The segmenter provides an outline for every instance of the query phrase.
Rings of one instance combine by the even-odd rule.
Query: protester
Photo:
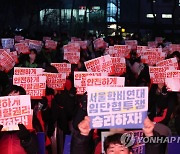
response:
[[[167,125],[171,118],[171,116],[175,108],[175,105],[177,101],[177,97],[176,93],[172,92],[168,92],[165,85],[163,84],[160,84],[156,85],[152,85],[152,86],[149,93],[149,112],[150,112],[149,116],[151,120],[154,120],[155,117],[163,117],[157,121],[161,123]]]
[[[26,154],[26,153],[31,154],[36,154],[38,150],[37,143],[37,137],[35,133],[36,132],[31,132],[28,130],[26,128],[23,124],[18,124],[19,129],[18,131],[2,132],[1,130],[0,135],[0,150],[2,154],[13,154],[17,153]],[[26,94],[25,90],[22,87],[14,85],[13,84],[12,88],[7,91],[7,96],[11,96],[26,95]],[[2,129],[4,127],[1,125],[0,129]]]
[[[26,67],[37,68],[38,67],[38,63],[37,59],[38,57],[37,50],[35,49],[31,49],[29,54],[27,55],[23,55],[22,53],[20,57],[19,60],[20,58],[19,62],[20,62],[19,66]]]
[[[131,43],[128,47],[128,50],[120,56],[116,53],[111,53],[107,50],[116,45],[125,45],[124,36],[120,35],[113,36],[103,39],[101,37],[99,44],[95,45],[96,35],[92,34],[89,34],[87,40],[84,38],[75,38],[75,42],[80,40],[87,41],[87,46],[83,49],[79,42],[78,48],[80,45],[80,56],[74,56],[70,54],[70,59],[64,60],[63,45],[68,45],[67,49],[72,50],[74,46],[69,45],[74,41],[67,43],[70,39],[67,33],[62,33],[60,37],[57,32],[53,32],[52,40],[59,42],[55,51],[51,49],[43,46],[41,50],[31,49],[29,54],[18,54],[19,63],[14,65],[19,67],[36,68],[43,68],[43,72],[58,73],[58,71],[55,67],[51,66],[51,63],[70,63],[73,58],[79,58],[79,61],[75,64],[71,64],[71,71],[63,86],[64,90],[57,90],[46,86],[46,94],[40,99],[35,99],[31,100],[31,106],[33,110],[33,126],[36,132],[44,132],[46,137],[46,147],[47,153],[52,153],[53,149],[53,143],[50,138],[56,135],[57,128],[64,134],[59,138],[63,138],[61,145],[64,145],[65,135],[72,135],[71,153],[90,153],[95,152],[95,154],[101,153],[100,142],[100,133],[104,130],[100,129],[90,130],[89,123],[89,118],[87,117],[87,101],[88,93],[85,92],[83,95],[77,95],[74,85],[74,71],[81,71],[85,72],[88,70],[84,63],[107,54],[111,55],[111,57],[118,57],[125,58],[125,70],[122,74],[117,76],[125,77],[125,86],[134,87],[142,87],[146,86],[149,88],[148,109],[148,116],[150,120],[146,119],[144,125],[145,129],[143,129],[145,136],[165,136],[172,135],[168,127],[174,127],[176,131],[176,134],[180,134],[179,121],[180,123],[180,109],[179,104],[180,96],[179,91],[170,91],[170,89],[166,83],[162,83],[154,84],[150,78],[150,67],[151,65],[143,61],[142,56],[147,49],[138,51],[137,44],[133,49]],[[143,40],[139,33],[135,33],[131,36],[130,34],[126,36],[126,39],[130,41],[132,39],[137,40],[138,45],[150,45],[146,48],[150,51],[156,48],[162,48],[163,51],[155,50],[160,56],[159,58],[167,59],[176,57],[180,70],[180,53],[177,47],[171,49],[168,43],[154,41],[152,46]],[[11,83],[14,67],[11,67],[9,73],[5,68],[5,62],[0,59],[0,96],[7,95],[12,96],[26,94],[26,91],[20,86],[11,86]],[[5,132],[1,132],[0,135],[2,134],[12,135],[16,134],[16,139],[20,140],[21,145],[21,153],[26,152],[36,153],[35,141],[33,135],[26,129],[24,125],[19,125],[20,130],[15,133]],[[107,137],[104,144],[105,152],[109,154],[118,152],[123,153],[132,153],[132,148],[124,146],[120,139],[122,135],[119,131],[117,134]],[[158,144],[146,144],[146,153],[164,153],[166,145]],[[123,52],[124,46],[120,46],[119,51],[115,51],[119,48],[112,48],[111,52]],[[105,65],[110,66],[109,63],[104,63],[103,70],[105,73],[109,68]],[[0,143],[0,148],[6,144],[5,140]],[[148,56],[153,60],[157,58],[153,55]],[[168,125],[173,119],[174,121],[173,126]],[[6,52],[13,58],[12,53],[8,51]],[[55,138],[55,142],[59,144],[59,140]],[[99,68],[98,63],[93,69]],[[155,126],[151,121],[158,122]],[[80,83],[85,85],[85,80]],[[0,56],[1,59],[4,56]]]
[[[92,145],[91,134],[90,124],[90,120],[88,116],[86,116],[78,125],[79,131],[75,131],[73,132],[73,136],[71,144],[71,153],[73,154],[77,153],[86,154],[91,153],[93,150],[91,146]],[[128,145],[129,140],[127,143],[124,143],[123,143],[121,138],[122,134],[115,134],[111,136],[108,136],[105,140],[104,145],[104,149],[106,153],[107,154],[114,154],[118,153],[123,154],[128,154],[132,153],[131,151],[131,147],[126,147],[126,144]],[[144,126],[143,131],[145,136],[147,137],[160,136],[159,133],[154,131],[154,123],[147,118],[146,118],[144,122]],[[159,143],[155,144],[148,144],[147,142],[146,146],[145,151],[146,149],[146,154],[155,153],[159,154],[164,151],[162,148],[162,144]],[[95,151],[94,151],[95,153],[97,152]]]

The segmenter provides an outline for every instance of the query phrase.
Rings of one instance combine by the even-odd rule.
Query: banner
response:
[[[5,50],[1,52],[0,55],[0,65],[2,68],[6,73],[8,72],[14,67],[15,63],[14,59],[11,57],[9,53],[8,54]]]
[[[78,71],[77,73],[75,70],[74,75],[74,87],[76,87],[76,93],[79,95],[83,95],[86,91],[86,85],[87,87],[86,78],[89,76],[97,76],[95,77],[100,76],[107,76],[108,74],[104,72],[103,73],[101,72],[82,72]]]
[[[125,58],[115,57],[111,57],[114,68],[114,73],[115,71],[114,75],[116,76],[120,76],[125,73],[126,73],[126,63]]]
[[[22,36],[15,36],[15,42],[20,43],[21,40],[24,40],[24,37]]]
[[[125,40],[125,45],[126,45],[130,46],[131,50],[136,50],[137,48],[138,43],[137,40]]]
[[[104,55],[106,56],[102,56],[88,61],[84,62],[86,68],[88,72],[107,72],[109,76],[110,75],[113,75],[114,73],[114,68],[110,55]]]
[[[46,40],[45,43],[45,48],[49,49],[56,50],[57,46],[57,42],[52,40]]]
[[[161,61],[156,63],[156,66],[161,66],[165,67],[166,70],[170,69],[174,69],[172,70],[176,69],[177,71],[178,67],[178,64],[176,56],[175,58],[172,58]]]
[[[67,52],[80,52],[80,47],[79,43],[71,43],[71,42],[68,44],[63,46],[64,52],[64,53]]]
[[[0,125],[3,125],[2,131],[8,131],[19,130],[18,124],[21,123],[26,126],[27,129],[32,129],[32,117],[33,113],[31,109],[31,105],[30,96],[28,95],[20,95],[18,96],[10,96],[0,97]]]
[[[2,46],[4,49],[7,48],[5,49],[9,48],[7,49],[13,48],[14,44],[14,39],[10,38],[2,38],[1,41]]]
[[[68,77],[71,72],[71,64],[67,63],[51,63],[52,66],[56,67],[56,69],[57,69],[59,73],[66,73],[66,77]]]
[[[19,67],[14,67],[14,75],[26,75],[35,76],[39,75],[40,76],[41,74],[41,77],[43,73],[43,69],[41,68],[33,68]]]
[[[50,73],[44,72],[44,74],[46,77],[46,82],[48,87],[56,90],[64,90],[64,86],[66,82],[66,73]]]
[[[143,128],[144,119],[145,119],[147,115],[148,105],[148,87],[89,87],[87,88],[88,98],[88,104],[87,108],[88,116],[89,116],[91,120],[90,125],[91,128],[103,129],[116,128],[134,128],[138,129]]]
[[[64,52],[64,59],[67,60],[72,64],[78,64],[78,63],[80,60],[80,52]]]
[[[166,76],[165,81],[168,91],[171,91],[180,92],[180,70],[167,70],[166,72]]]
[[[87,76],[86,81],[87,87],[90,86],[95,86],[110,87],[124,87],[125,82],[125,78],[123,77],[112,77],[108,76],[110,77],[106,76]]]
[[[43,95],[44,96],[45,96],[46,82],[46,76],[36,76],[20,75],[13,75],[13,84],[16,85],[23,87],[26,91],[27,94],[31,96],[32,99],[41,99]]]
[[[17,50],[19,55],[21,53],[24,54],[29,54],[30,53],[29,48],[27,44],[28,43],[16,43],[15,46],[16,52]]]

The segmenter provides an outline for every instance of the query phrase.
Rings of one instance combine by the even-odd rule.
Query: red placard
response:
[[[179,51],[180,53],[180,44],[171,44],[170,43],[169,48],[170,53],[173,53],[175,51]]]
[[[43,69],[41,68],[33,68],[19,67],[14,67],[14,75],[28,75],[33,76],[38,75],[36,76],[40,75],[39,76],[41,75],[41,77],[43,73]]]
[[[111,87],[124,87],[125,82],[125,78],[123,77],[116,77],[100,76],[87,76],[86,81],[87,86],[96,86]]]
[[[125,73],[126,71],[126,65],[125,58],[115,57],[111,57],[114,68],[115,74],[113,75],[119,76]]]
[[[24,37],[22,36],[15,36],[15,42],[20,43],[21,40],[24,40]]]
[[[86,91],[86,85],[87,87],[86,78],[89,76],[107,76],[108,74],[104,72],[103,73],[101,72],[76,72],[75,70],[74,75],[74,87],[76,87],[76,91],[78,95],[83,95]]]
[[[21,53],[24,54],[29,54],[30,52],[29,53],[29,48],[27,44],[28,43],[16,43],[15,46],[16,52],[17,50],[19,55]]]
[[[166,69],[163,67],[154,67],[150,66],[149,69],[150,76],[151,80],[151,83],[155,84],[164,83],[165,82],[165,78],[166,74],[165,75]]]
[[[42,46],[42,41],[36,40],[29,40],[29,45],[30,43],[35,44],[39,46]]]
[[[0,125],[3,125],[3,127],[1,131],[6,131],[19,130],[18,124],[21,123],[25,125],[27,129],[32,129],[32,117],[33,111],[32,113],[31,107],[30,96],[28,95],[21,95],[17,96],[12,96],[0,97]]]
[[[1,52],[0,53],[0,65],[6,73],[7,72],[8,72],[14,67],[15,63],[14,59],[11,57],[9,53],[8,54],[5,50]]]
[[[87,41],[74,41],[74,42],[79,44],[82,49],[85,50],[87,49]]]
[[[153,48],[151,49],[147,49],[145,53],[144,51],[141,56],[141,60],[142,62],[147,64],[151,66],[155,65],[156,63],[165,59],[166,54],[162,52],[157,52],[156,48],[157,49],[156,47],[155,49]]]
[[[45,77],[46,75],[47,81],[46,79],[47,85],[48,87],[56,90],[64,90],[64,86],[66,82],[66,73],[50,73],[44,72]]]
[[[12,57],[16,64],[19,63],[17,52],[18,51],[12,51],[14,52],[9,52],[9,55]]]
[[[80,52],[64,52],[64,59],[67,60],[72,64],[77,64],[79,62],[80,58]]]
[[[112,55],[112,57],[127,57],[129,54],[131,49],[130,46],[126,45],[114,45],[114,51],[112,48],[111,50],[112,46],[110,49],[110,55]],[[111,53],[113,50],[114,53],[113,54]]]
[[[171,91],[180,92],[180,70],[167,70],[166,72],[166,76],[165,81],[168,91]]]
[[[147,46],[137,46],[137,53],[138,57],[142,55],[144,51],[145,52],[148,48]]]
[[[107,72],[109,76],[110,75],[114,75],[114,68],[110,55],[104,55],[106,56],[102,56],[88,61],[84,62],[86,68],[88,72]]]
[[[80,47],[79,43],[70,43],[68,44],[63,46],[64,52],[80,52]]]
[[[20,43],[26,43],[28,46],[29,44],[30,39],[26,39],[24,40],[20,40]]]
[[[13,75],[13,84],[16,85],[21,86],[25,89],[27,94],[31,96],[32,99],[41,99],[43,95],[44,96],[45,96],[46,82],[46,76],[35,76],[19,75]]]
[[[178,65],[177,58],[169,58],[171,59],[167,59],[156,63],[156,66],[160,66],[167,67],[166,70],[171,68],[169,67],[172,67],[173,71],[174,69],[178,70]]]
[[[46,40],[45,45],[46,48],[56,50],[57,46],[57,42],[52,40]]]
[[[57,69],[59,73],[66,73],[66,77],[68,77],[71,72],[71,64],[67,63],[51,63],[52,66],[56,67],[56,69]]]

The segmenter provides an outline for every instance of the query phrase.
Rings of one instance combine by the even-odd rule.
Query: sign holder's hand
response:
[[[29,141],[31,137],[30,133],[27,129],[23,124],[18,124],[19,130],[17,134],[19,138],[22,142],[28,142]]]
[[[146,137],[149,137],[153,136],[153,131],[155,126],[153,122],[147,117],[144,121],[144,126],[143,130]]]
[[[88,136],[91,129],[90,128],[90,118],[87,116],[85,116],[84,120],[81,121],[78,125],[79,131],[80,129],[80,134],[86,136]]]

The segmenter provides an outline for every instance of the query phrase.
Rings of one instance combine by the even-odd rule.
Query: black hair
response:
[[[58,73],[58,70],[56,69],[57,68],[51,65],[47,65],[45,68],[45,72],[52,73]]]
[[[33,52],[37,55],[38,54],[36,49],[30,49],[30,52]]]
[[[126,142],[124,144],[122,140],[121,139],[121,138],[123,134],[119,133],[116,133],[116,134],[108,136],[105,140],[104,143],[104,151],[107,152],[108,147],[109,149],[110,144],[118,144],[126,146],[130,141],[131,143],[131,139],[133,138],[127,138],[129,139],[124,141]],[[130,152],[132,150],[132,146],[130,146],[126,147],[129,149]]]
[[[15,93],[19,92],[19,95],[26,95],[26,92],[24,88],[20,86],[14,85],[13,84],[10,88],[9,87],[5,93],[5,96],[8,96],[10,93],[15,92]]]

